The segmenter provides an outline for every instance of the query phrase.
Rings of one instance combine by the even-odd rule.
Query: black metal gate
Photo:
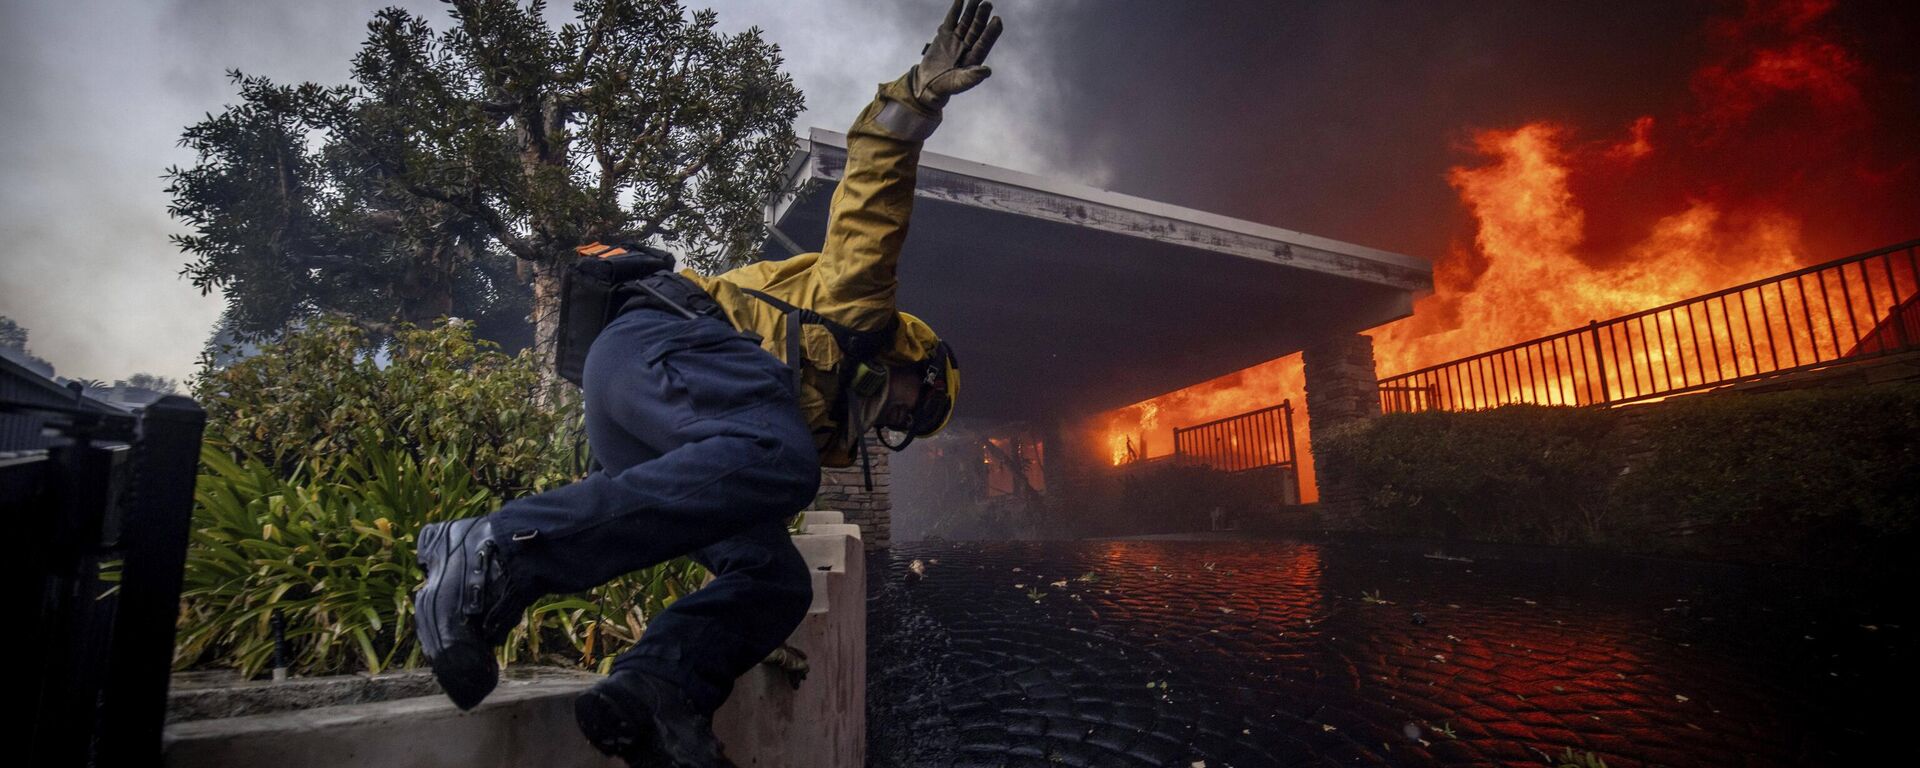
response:
[[[21,567],[8,586],[9,604],[21,613],[20,657],[11,748],[25,766],[158,765],[204,413],[191,399],[171,395],[133,412],[88,399],[8,360],[0,359],[0,509],[13,527],[11,559]]]

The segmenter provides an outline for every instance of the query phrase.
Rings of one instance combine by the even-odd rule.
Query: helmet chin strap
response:
[[[892,431],[876,425],[873,430],[879,443],[894,452],[901,452],[914,441],[914,435],[909,432],[901,431],[897,433],[905,436],[898,444],[890,442],[887,437],[887,432]]]

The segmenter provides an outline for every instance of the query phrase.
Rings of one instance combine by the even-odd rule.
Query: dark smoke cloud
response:
[[[1599,210],[1589,222],[1596,255],[1627,239],[1648,213],[1674,210],[1705,184],[1753,195],[1784,183],[1823,180],[1785,203],[1805,208],[1809,246],[1859,249],[1919,234],[1912,167],[1920,125],[1912,73],[1920,71],[1911,3],[1848,3],[1810,24],[1857,59],[1864,111],[1846,133],[1817,126],[1810,107],[1790,99],[1763,102],[1735,122],[1763,128],[1726,135],[1721,146],[1695,146],[1705,134],[1684,119],[1706,119],[1697,71],[1709,65],[1743,66],[1741,49],[1780,31],[1727,29],[1778,4],[1411,2],[1306,3],[1216,0],[1198,3],[1097,3],[1060,8],[1046,22],[1062,33],[1046,40],[1060,87],[1050,122],[1066,136],[1062,166],[1097,170],[1118,190],[1436,260],[1472,235],[1472,224],[1445,177],[1450,166],[1478,163],[1469,143],[1472,131],[1548,120],[1568,127],[1573,138],[1596,143],[1625,141],[1636,118],[1655,115],[1656,169],[1621,180],[1606,194],[1589,184]],[[1791,144],[1837,140],[1857,142],[1795,155]]]
[[[1473,131],[1553,119],[1575,139],[1601,148],[1624,139],[1634,119],[1652,114],[1654,156],[1618,178],[1596,173],[1575,179],[1599,253],[1609,238],[1632,240],[1629,226],[1697,194],[1706,168],[1722,187],[1753,199],[1775,194],[1807,218],[1809,247],[1823,256],[1913,236],[1920,136],[1920,46],[1911,1],[1844,3],[1804,24],[1857,59],[1860,112],[1843,125],[1811,118],[1795,98],[1754,103],[1739,119],[1772,129],[1701,147],[1698,69],[1717,63],[1736,75],[1751,65],[1716,24],[1752,22],[1743,4],[1301,1],[1006,0],[997,5],[1007,24],[988,84],[955,106],[932,150],[1434,259],[1470,238],[1472,223],[1447,181],[1448,167],[1481,162],[1471,151]],[[181,229],[164,214],[163,167],[193,160],[175,145],[182,127],[233,100],[223,70],[234,67],[288,81],[341,82],[373,9],[393,1],[80,0],[58,3],[0,0],[0,242],[0,312],[32,328],[34,347],[68,374],[113,379],[141,369],[184,379],[219,308],[219,296],[202,297],[176,275],[184,260],[164,237]],[[913,61],[946,0],[687,0],[690,7],[714,6],[730,31],[755,23],[782,46],[810,107],[800,124],[841,130],[881,81]],[[1734,30],[1763,45],[1787,39],[1797,4],[1768,3],[1787,15]],[[446,7],[432,0],[398,0],[443,27]],[[566,17],[568,2],[553,2],[553,17]]]

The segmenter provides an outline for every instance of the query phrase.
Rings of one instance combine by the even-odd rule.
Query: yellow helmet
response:
[[[917,366],[922,387],[921,396],[903,440],[895,445],[882,438],[883,444],[895,450],[903,450],[914,438],[935,435],[951,421],[960,381],[957,359],[950,345],[940,339],[924,321],[906,312],[899,312],[900,324],[895,336],[895,345],[887,356],[899,361],[893,365]]]

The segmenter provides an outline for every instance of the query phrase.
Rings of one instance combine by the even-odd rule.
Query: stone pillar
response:
[[[891,513],[889,456],[893,452],[877,444],[867,447],[871,460],[873,491],[866,490],[861,466],[857,459],[853,466],[845,468],[823,468],[819,492],[810,508],[843,512],[846,523],[859,525],[866,550],[883,549],[890,546]]]
[[[1303,349],[1303,362],[1310,435],[1323,435],[1340,426],[1378,416],[1381,412],[1371,337],[1353,334],[1323,340]],[[1320,442],[1314,439],[1314,458],[1320,494],[1319,515],[1321,526],[1332,529],[1351,529],[1359,527],[1362,498],[1357,490],[1329,480],[1329,462],[1317,448]]]

